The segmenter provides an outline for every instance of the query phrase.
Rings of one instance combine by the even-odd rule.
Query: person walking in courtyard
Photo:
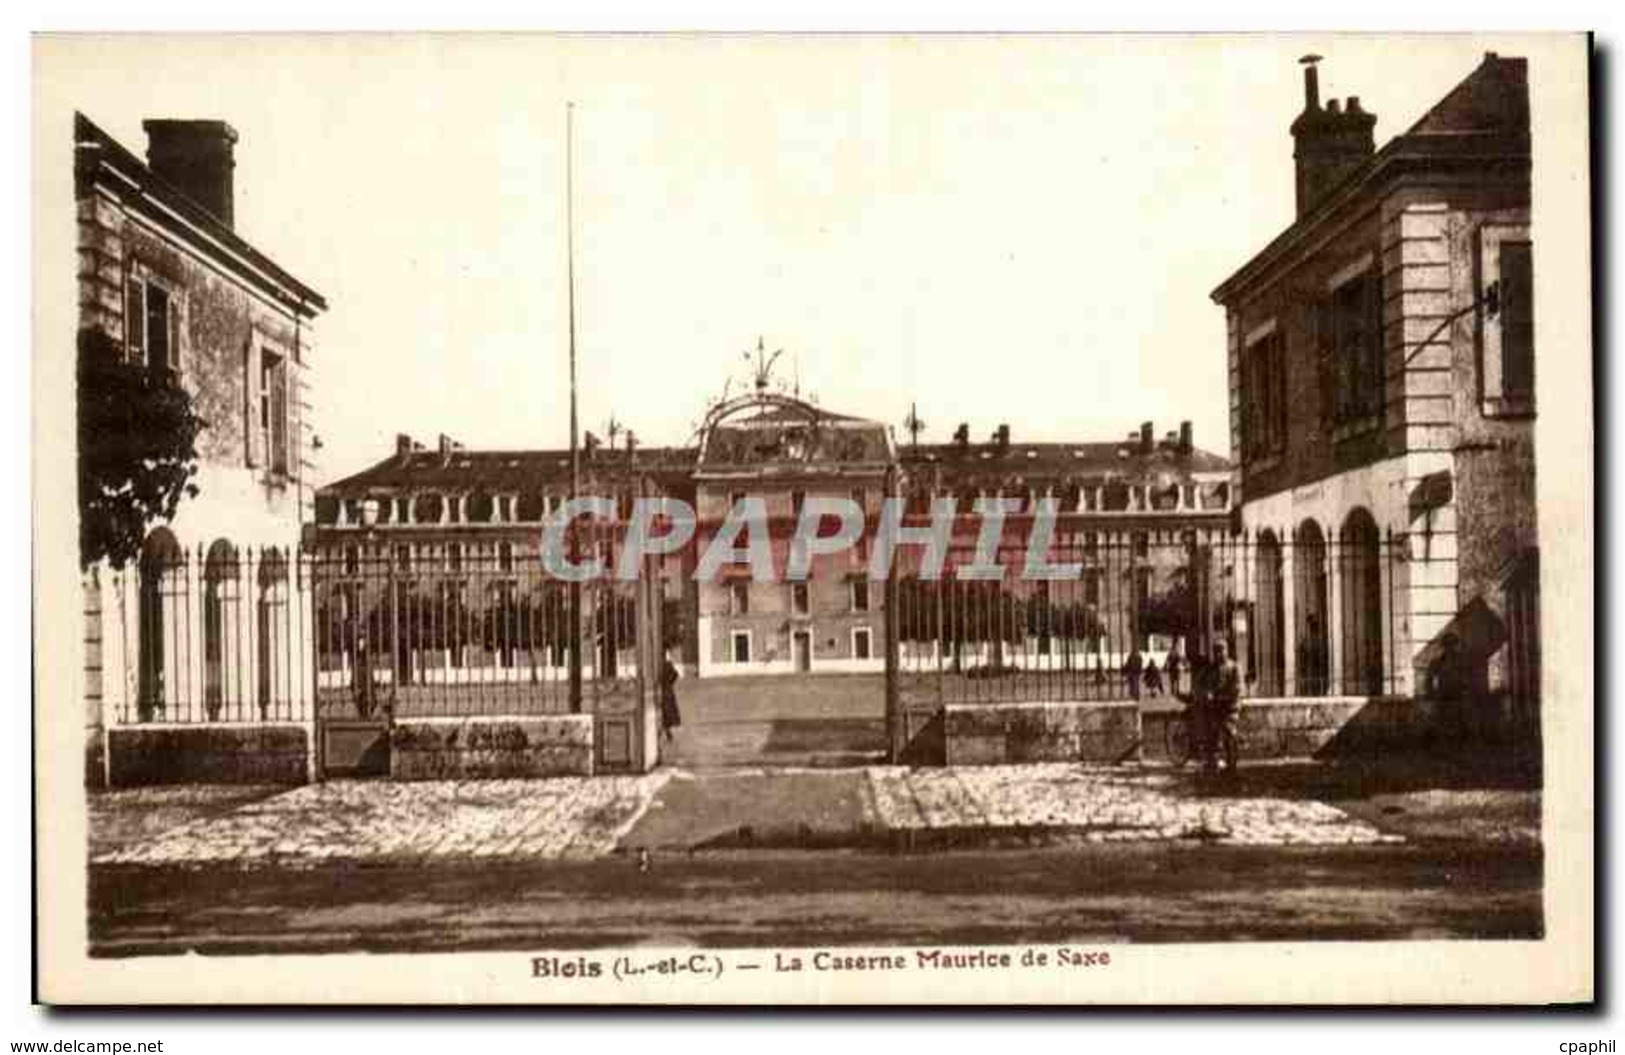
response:
[[[1144,687],[1147,698],[1161,696],[1164,691],[1162,674],[1153,657],[1148,657],[1144,672]]]
[[[675,686],[681,676],[679,670],[668,652],[663,658],[663,664],[660,676],[660,719],[662,738],[665,743],[670,744],[674,739],[674,731],[681,723],[681,716],[678,704]]]

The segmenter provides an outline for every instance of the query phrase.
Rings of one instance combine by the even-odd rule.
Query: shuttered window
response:
[[[1534,393],[1533,301],[1531,243],[1527,241],[1503,241],[1500,246],[1499,270],[1502,342],[1502,393],[1506,398],[1532,401]]]
[[[171,380],[177,380],[181,371],[180,298],[142,272],[131,276],[126,280],[124,309],[126,354],[128,362],[146,365],[149,369],[164,374]]]

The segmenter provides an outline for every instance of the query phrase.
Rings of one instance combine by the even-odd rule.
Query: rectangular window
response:
[[[857,578],[850,581],[851,605],[851,610],[855,612],[869,612],[869,581],[865,578]]]
[[[412,561],[411,546],[404,544],[396,545],[397,568],[402,571],[410,571],[412,566]]]
[[[259,354],[255,405],[255,437],[259,451],[264,451],[271,471],[285,476],[291,475],[292,467],[290,441],[288,374],[285,357],[262,348]],[[407,522],[403,515],[399,522]],[[249,464],[256,464],[252,457]]]
[[[126,282],[124,307],[126,357],[128,361],[141,364],[172,379],[178,378],[181,367],[180,342],[181,301],[173,291],[154,281],[143,272],[131,276]]]
[[[514,568],[514,555],[513,544],[509,542],[501,542],[498,549],[498,558],[499,570],[503,572],[512,572]]]
[[[807,615],[810,609],[810,593],[809,584],[803,582],[791,583],[791,600],[793,613],[799,615]]]
[[[345,546],[343,553],[344,571],[346,575],[356,575],[359,571],[359,555],[358,548],[353,545]]]
[[[730,585],[730,592],[731,614],[738,615],[744,615],[749,614],[749,582],[737,582]]]
[[[446,550],[446,562],[447,570],[454,573],[461,572],[463,568],[463,546],[459,543],[449,543]]]
[[[1323,335],[1323,346],[1331,356],[1333,375],[1333,422],[1338,425],[1365,423],[1381,414],[1384,392],[1384,374],[1381,353],[1379,284],[1374,270],[1367,269],[1333,289],[1323,312],[1330,333]]]
[[[749,663],[751,658],[751,639],[749,631],[737,630],[731,633],[732,654],[731,658],[733,663]]]
[[[1245,359],[1244,376],[1244,439],[1246,455],[1252,459],[1266,458],[1280,453],[1286,446],[1286,372],[1284,339],[1279,332],[1272,331],[1248,346]]]
[[[1092,568],[1086,570],[1084,585],[1084,600],[1086,605],[1097,607],[1101,604],[1101,570]]]
[[[872,632],[867,626],[853,629],[852,635],[853,657],[859,660],[866,660],[871,658],[872,652]]]
[[[154,285],[146,284],[146,311],[145,332],[148,340],[147,355],[147,365],[153,370],[171,370],[175,368],[172,344],[171,313],[170,298],[164,290]]]

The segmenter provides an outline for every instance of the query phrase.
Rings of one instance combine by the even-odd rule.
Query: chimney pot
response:
[[[1300,58],[1299,62],[1304,66],[1305,111],[1310,112],[1319,110],[1319,93],[1317,64],[1323,57],[1316,54],[1309,54]]]
[[[1360,108],[1357,96],[1349,96],[1347,109],[1336,99],[1328,99],[1324,111],[1310,105],[1293,122],[1290,129],[1294,142],[1296,215],[1300,218],[1307,214],[1334,188],[1375,153],[1374,136],[1375,116]],[[1318,80],[1310,81],[1310,75],[1317,71],[1311,61],[1319,61],[1319,56],[1304,56],[1307,96],[1318,100]]]
[[[148,138],[147,161],[152,171],[207,211],[229,228],[234,226],[234,148],[239,136],[224,120],[148,119],[142,123]]]
[[[1179,449],[1181,454],[1191,454],[1194,448],[1193,429],[1191,420],[1181,421],[1179,432]]]
[[[396,435],[396,451],[397,455],[405,455],[411,453],[414,445],[410,435],[403,433]]]
[[[995,444],[1001,448],[1009,447],[1010,439],[1010,426],[1005,423],[1001,423],[996,429],[993,437]]]
[[[1154,426],[1152,421],[1142,423],[1139,433],[1139,444],[1142,453],[1151,453],[1154,446]]]

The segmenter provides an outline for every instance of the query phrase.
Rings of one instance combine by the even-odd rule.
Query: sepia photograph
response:
[[[1539,1004],[1593,999],[1590,38],[1582,34],[1325,34],[42,34],[34,37],[34,635],[40,995],[48,1003]]]

